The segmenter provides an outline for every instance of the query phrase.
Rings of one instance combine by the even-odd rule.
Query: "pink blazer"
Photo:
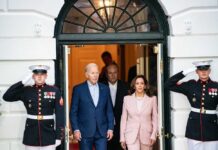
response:
[[[137,108],[137,104],[135,94],[132,94],[132,95],[124,97],[123,109],[121,118],[120,141],[121,142],[125,142],[128,144],[133,144],[135,141],[138,135],[139,135],[140,141],[144,144],[149,145],[149,139],[156,139],[157,132],[158,128],[158,123],[157,104],[157,100],[156,96],[150,97],[146,95],[144,96],[144,100],[140,113]]]

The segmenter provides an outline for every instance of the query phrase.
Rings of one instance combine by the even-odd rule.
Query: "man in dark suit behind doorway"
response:
[[[126,84],[120,80],[118,80],[118,73],[119,69],[117,64],[115,63],[111,63],[113,64],[108,65],[106,69],[106,73],[108,81],[104,83],[109,86],[111,96],[113,107],[114,115],[115,119],[114,124],[114,136],[112,140],[108,142],[108,150],[122,150],[119,140],[120,136],[120,123],[122,111],[123,101],[124,96],[128,95],[128,88],[127,84]]]

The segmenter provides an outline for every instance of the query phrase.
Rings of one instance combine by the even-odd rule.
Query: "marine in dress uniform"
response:
[[[31,78],[33,74],[37,75],[41,74],[47,76],[47,71],[50,67],[43,65],[38,65],[34,66],[29,66],[32,71],[31,76],[29,76],[23,80],[11,86],[6,92],[3,97],[4,101],[12,102],[20,100],[23,102],[25,107],[27,111],[27,117],[24,134],[23,138],[23,142],[26,150],[55,150],[56,146],[60,145],[62,139],[63,139],[64,135],[63,130],[64,132],[64,113],[63,100],[60,92],[57,87],[48,85],[44,82],[40,85],[35,82],[35,85],[29,86],[25,86]]]
[[[191,111],[189,115],[186,129],[186,133],[185,135],[188,139],[188,144],[189,150],[218,150],[218,127],[216,110],[218,102],[218,82],[213,81],[209,78],[210,70],[210,63],[213,61],[200,61],[192,63],[197,67],[191,69],[186,70],[178,73],[169,78],[165,85],[169,90],[180,93],[186,95],[188,99],[191,106]],[[182,79],[188,74],[194,71],[194,69],[199,76],[199,80],[190,80],[186,82],[180,83],[178,82]],[[207,80],[202,80],[200,73],[204,73],[203,77],[208,76]]]

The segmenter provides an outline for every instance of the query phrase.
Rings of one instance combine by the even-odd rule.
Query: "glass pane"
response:
[[[63,27],[63,31],[61,32],[66,33],[83,33],[83,27],[75,25],[68,23],[64,23]]]
[[[72,9],[71,7],[71,9],[67,15],[65,19],[65,20],[69,20],[68,21],[84,25],[85,21],[86,21],[87,17],[85,16],[80,12],[73,7]]]
[[[85,8],[90,7],[90,4],[88,0],[77,0],[75,4],[73,5],[76,7],[82,9],[80,8]]]
[[[135,31],[134,27],[131,28],[119,31],[120,32],[135,32]]]
[[[115,24],[119,18],[121,14],[123,11],[120,9],[116,8],[115,13],[114,20],[113,21],[113,25],[115,25]]]
[[[146,6],[144,9],[137,13],[134,17],[134,19],[137,25],[138,24],[143,23],[148,21],[148,9]]]
[[[90,2],[94,5],[95,9],[103,8],[104,6],[103,0],[90,0]]]
[[[137,32],[149,32],[150,30],[150,25],[148,24],[144,24],[137,27]]]
[[[96,9],[103,8],[105,6],[114,6],[115,5],[115,1],[117,0],[91,0],[90,1],[94,6]],[[119,1],[121,0],[118,0]]]
[[[128,8],[128,6],[131,1],[132,0],[117,0],[117,7],[119,7],[123,9],[125,9],[127,6]]]
[[[85,31],[85,33],[100,33],[102,32],[94,29],[86,28]]]
[[[99,9],[98,13],[101,17],[101,18],[103,21],[106,26],[108,24],[107,19],[106,12],[105,14],[105,9],[103,8],[101,9]]]
[[[117,31],[113,28],[109,28],[105,31],[108,33],[113,33]]]
[[[130,4],[126,10],[128,11],[126,12],[128,12],[132,15],[142,8],[144,5],[145,7],[145,5],[144,1],[140,0],[132,0]]]
[[[114,8],[112,7],[108,7],[110,8],[106,8],[108,15],[109,23],[109,27],[112,23],[112,21],[114,12]]]
[[[101,25],[102,28],[104,28],[105,25],[104,25],[105,22],[104,22],[104,20],[102,19],[102,17],[100,18],[97,13],[93,14],[91,17],[92,18],[92,20],[95,20],[96,22],[98,22],[99,25]],[[102,19],[102,20],[101,19]]]
[[[90,20],[87,22],[87,27],[92,28],[96,30],[102,31],[103,33],[104,29],[105,28],[102,28],[95,23],[94,21]]]
[[[85,8],[80,8],[80,10],[86,14],[88,16],[90,16],[93,12],[94,14],[94,9],[92,7],[89,7]]]
[[[118,31],[123,30],[130,27],[132,28],[133,27],[134,28],[135,27],[133,21],[132,20],[128,20],[128,21],[118,28]]]
[[[85,32],[93,33],[100,32],[105,32],[109,33],[114,32],[140,32],[159,31],[159,26],[157,22],[155,17],[146,4],[144,0],[78,0],[72,7],[66,17],[64,22],[71,24],[71,25],[66,24],[63,30],[68,32],[71,31],[75,31],[71,33],[73,33],[77,31],[81,31],[81,28],[85,27]],[[67,29],[69,26],[77,28],[75,29]]]
[[[122,27],[122,24],[126,23],[124,22],[129,20],[126,20],[130,18],[130,16],[128,16],[128,15],[124,13],[121,18],[118,22],[116,27],[119,28],[121,25]]]

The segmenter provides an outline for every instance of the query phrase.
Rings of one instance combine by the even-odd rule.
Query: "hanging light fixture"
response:
[[[107,6],[111,6],[112,5],[112,1],[110,0],[99,0],[99,6],[102,7],[105,5],[107,8]]]
[[[99,0],[99,6],[102,7],[106,7],[114,5],[112,4],[114,3],[110,0]],[[105,9],[101,9],[100,11],[100,15],[104,18],[105,18],[105,13],[107,13],[103,10]],[[106,10],[109,17],[110,14],[110,8],[106,8],[105,10]]]

